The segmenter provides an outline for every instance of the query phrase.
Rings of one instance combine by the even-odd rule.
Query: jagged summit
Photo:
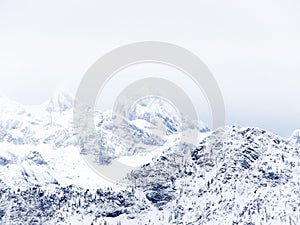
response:
[[[296,140],[297,143],[300,143],[300,129],[296,129],[296,131],[295,129],[289,139],[293,139]]]
[[[49,112],[62,112],[67,110],[73,108],[74,100],[74,98],[72,94],[64,88],[60,88],[56,90],[52,96],[46,103],[46,110]]]

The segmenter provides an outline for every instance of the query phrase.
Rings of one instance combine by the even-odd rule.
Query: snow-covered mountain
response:
[[[263,130],[254,128],[225,127],[225,139],[222,144],[217,140],[210,147],[212,136],[203,140],[196,149],[190,149],[190,155],[181,153],[163,156],[159,160],[131,173],[130,178],[135,184],[146,192],[146,198],[156,206],[157,210],[154,218],[159,218],[154,224],[270,224],[299,224],[300,220],[300,146],[296,139],[284,139]],[[209,146],[214,152],[206,151]],[[164,218],[164,223],[160,221]],[[152,178],[155,173],[155,179]]]
[[[292,140],[294,140],[298,143],[300,143],[300,130],[296,129],[298,130],[295,130],[290,138]]]
[[[74,135],[72,120],[73,98],[66,92],[57,92],[50,100],[39,106],[24,106],[1,96],[0,102],[0,224],[191,224],[245,224],[249,225],[266,224],[300,224],[300,133],[296,130],[290,138],[285,139],[261,129],[230,126],[210,133],[205,126],[193,123],[184,129],[193,129],[203,133],[198,145],[194,146],[188,142],[178,142],[179,121],[170,114],[170,110],[165,111],[164,104],[156,100],[142,102],[132,109],[129,122],[114,123],[110,112],[95,112],[95,121],[97,146],[106,153],[105,164],[116,158],[131,158],[134,162],[146,148],[156,146],[159,151],[142,161],[144,165],[134,170],[126,176],[128,187],[113,185],[97,175],[86,165],[81,155],[85,149]],[[161,139],[161,135],[156,136],[154,131],[159,124],[153,117],[158,117],[167,128],[165,132],[166,139]],[[223,133],[223,139],[215,138],[219,133]],[[128,143],[133,143],[133,147],[128,149]],[[129,141],[122,147],[124,139]],[[149,113],[145,108],[154,110]]]
[[[81,171],[86,171],[87,167],[81,157],[80,153],[84,154],[88,146],[84,145],[84,140],[80,143],[74,134],[73,113],[73,107],[74,101],[72,96],[67,91],[62,89],[54,93],[51,98],[41,105],[33,106],[25,106],[4,97],[0,97],[0,163],[5,167],[0,167],[0,173],[10,175],[3,178],[7,184],[18,185],[27,183],[40,185],[57,184],[69,185],[80,183],[73,181],[82,179],[86,182],[80,185],[85,187],[85,183],[95,186],[91,182],[86,180],[86,176]],[[161,102],[154,104],[152,100],[151,104],[154,111],[151,116],[145,116],[146,112],[139,110],[131,112],[129,121],[122,118],[121,123],[115,123],[116,118],[109,111],[105,112],[96,111],[94,114],[96,132],[93,144],[97,147],[97,159],[99,163],[108,164],[114,159],[124,156],[131,156],[141,153],[150,148],[158,148],[162,151],[168,148],[177,138],[179,132],[172,128],[172,125],[179,126],[179,122],[174,119],[167,119],[168,113]],[[158,125],[154,122],[156,117],[162,118],[168,128],[162,137],[154,132],[158,129]],[[201,132],[207,131],[207,127],[201,123],[198,127],[191,124],[191,129],[195,129]],[[37,164],[28,157],[34,154],[46,163]],[[94,172],[89,172],[94,175],[90,180],[96,180]],[[142,102],[139,107],[145,107],[146,102]],[[100,183],[108,183],[100,179]]]

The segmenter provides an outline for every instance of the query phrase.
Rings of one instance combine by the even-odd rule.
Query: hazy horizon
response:
[[[226,113],[226,124],[233,125],[260,127],[285,137],[290,136],[294,130],[300,128],[300,105],[298,101],[300,94],[300,66],[299,62],[300,54],[300,14],[300,3],[293,0],[282,2],[276,2],[269,0],[262,2],[257,0],[249,2],[224,1],[194,1],[187,3],[176,1],[129,2],[67,1],[40,2],[35,0],[25,2],[2,0],[0,6],[0,93],[23,104],[40,104],[50,97],[58,87],[63,86],[74,95],[82,77],[89,67],[100,57],[113,49],[129,43],[148,40],[162,41],[176,44],[193,52],[208,66],[218,83],[224,97]],[[201,102],[198,107],[203,108],[204,122],[210,123],[209,111],[206,104]],[[121,82],[115,86],[122,88]],[[201,95],[194,93],[195,98]],[[148,71],[138,71],[143,74]]]

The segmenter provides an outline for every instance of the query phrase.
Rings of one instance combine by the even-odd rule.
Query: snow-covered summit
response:
[[[290,138],[291,139],[297,140],[295,141],[300,144],[300,129],[296,129],[296,131],[295,129]]]
[[[25,110],[25,107],[21,104],[15,101],[10,99],[5,96],[0,96],[0,118],[6,115],[6,114],[13,113],[19,113]]]
[[[45,103],[46,111],[51,112],[62,112],[73,108],[74,101],[74,97],[73,96],[70,92],[63,88],[59,88],[59,89],[55,91],[51,98]]]
[[[24,149],[23,152],[34,151],[41,154],[47,163],[42,163],[35,166],[40,167],[40,171],[48,171],[50,175],[47,179],[48,183],[55,179],[59,183],[67,183],[71,181],[67,177],[75,178],[74,176],[80,177],[83,175],[66,175],[68,172],[60,174],[65,175],[66,181],[59,174],[50,159],[62,163],[56,167],[68,167],[68,165],[77,165],[81,168],[85,162],[78,162],[81,156],[89,147],[85,141],[80,142],[74,134],[73,111],[73,104],[74,100],[71,94],[67,91],[59,88],[47,102],[41,105],[29,106],[25,106],[17,103],[6,98],[0,101],[3,112],[0,117],[0,148],[11,153],[20,162],[25,157],[25,161],[29,161],[30,157],[21,156],[14,149]],[[105,112],[95,111],[94,116],[96,134],[92,145],[97,149],[96,159],[99,163],[108,164],[114,159],[124,156],[132,157],[136,154],[147,152],[148,149],[159,148],[158,154],[163,151],[168,149],[176,137],[177,125],[175,120],[163,106],[159,103],[159,107],[149,108],[156,111],[150,113],[156,116],[159,115],[167,129],[162,136],[154,132],[161,129],[152,119],[148,122],[141,110],[131,113],[131,120],[122,119],[120,123],[115,123],[114,119],[109,111]],[[2,160],[4,164],[12,165],[16,168],[15,172],[19,174],[12,180],[18,183],[25,183],[27,182],[35,184],[39,183],[38,179],[32,179],[22,175],[23,167],[3,155]],[[66,161],[58,159],[62,156],[64,157],[69,150],[73,148],[74,157],[69,157]],[[36,177],[40,176],[38,170],[32,170],[29,176]],[[59,152],[58,156],[49,158],[53,151]],[[6,168],[3,173],[11,170]],[[143,108],[142,102],[138,108]]]

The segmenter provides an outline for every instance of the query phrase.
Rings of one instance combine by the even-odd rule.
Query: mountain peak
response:
[[[299,142],[300,144],[300,129],[295,129],[297,130],[294,130],[290,138],[292,139],[296,139],[298,144]]]
[[[24,106],[22,104],[10,99],[7,97],[3,95],[0,95],[0,111],[7,113],[7,114],[22,111],[24,110]]]
[[[64,88],[60,87],[54,93],[51,98],[47,101],[46,108],[47,111],[56,112],[62,112],[66,110],[71,109],[73,106],[74,100],[73,96],[69,91]]]

